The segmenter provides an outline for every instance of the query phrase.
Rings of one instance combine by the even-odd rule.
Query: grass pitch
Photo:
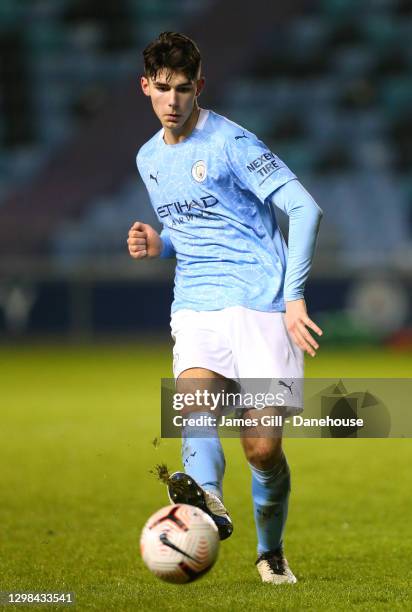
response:
[[[212,610],[411,610],[410,467],[412,460],[412,440],[285,440],[285,448],[292,471],[292,495],[286,538],[287,559],[300,582],[296,585],[271,586],[261,584],[254,566],[256,545],[250,492],[250,475],[237,440],[223,440],[227,459],[225,501],[233,515],[235,534],[221,546],[220,557],[212,572],[194,584],[179,586],[169,585],[154,578],[143,565],[138,550],[139,531],[150,514],[167,503],[165,488],[148,473],[155,463],[165,462],[173,469],[179,469],[179,440],[162,440],[157,449],[152,442],[159,434],[159,378],[171,376],[169,344],[118,346],[1,348],[1,421],[0,590],[53,592],[75,591],[78,610]],[[315,360],[307,360],[308,376],[411,376],[412,355],[373,350],[332,351],[326,348]]]

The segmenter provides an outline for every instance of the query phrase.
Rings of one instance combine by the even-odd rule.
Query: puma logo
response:
[[[293,395],[292,388],[292,384],[293,386],[294,382],[293,380],[290,385],[281,380],[279,380],[279,385],[282,386],[283,386],[289,389],[291,395]]]
[[[198,451],[194,451],[194,452],[188,455],[184,460],[184,464],[187,465],[190,460],[191,457],[195,457],[197,452]]]
[[[244,138],[248,138],[248,137],[245,133],[245,132],[242,133],[244,134],[239,136],[235,136],[235,140],[238,140]]]

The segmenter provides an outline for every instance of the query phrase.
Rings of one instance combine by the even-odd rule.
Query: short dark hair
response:
[[[181,72],[191,81],[197,79],[201,63],[201,58],[199,50],[196,44],[190,38],[183,34],[174,32],[163,32],[143,50],[145,76],[155,79],[160,70],[165,69],[170,72]]]

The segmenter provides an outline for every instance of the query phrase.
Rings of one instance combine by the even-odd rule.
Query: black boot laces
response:
[[[262,553],[257,559],[256,564],[257,564],[261,561],[267,561],[271,571],[275,574],[280,575],[284,575],[286,570],[284,557],[283,555],[283,551],[279,550],[280,551],[270,551]]]

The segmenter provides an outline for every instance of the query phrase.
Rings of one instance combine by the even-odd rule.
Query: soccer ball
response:
[[[164,507],[151,516],[143,528],[140,541],[140,547],[143,560],[149,570],[159,578],[168,582],[177,583],[185,583],[193,581],[205,574],[213,565],[217,559],[220,541],[217,527],[211,518],[202,510],[193,506],[185,504],[178,504]]]

